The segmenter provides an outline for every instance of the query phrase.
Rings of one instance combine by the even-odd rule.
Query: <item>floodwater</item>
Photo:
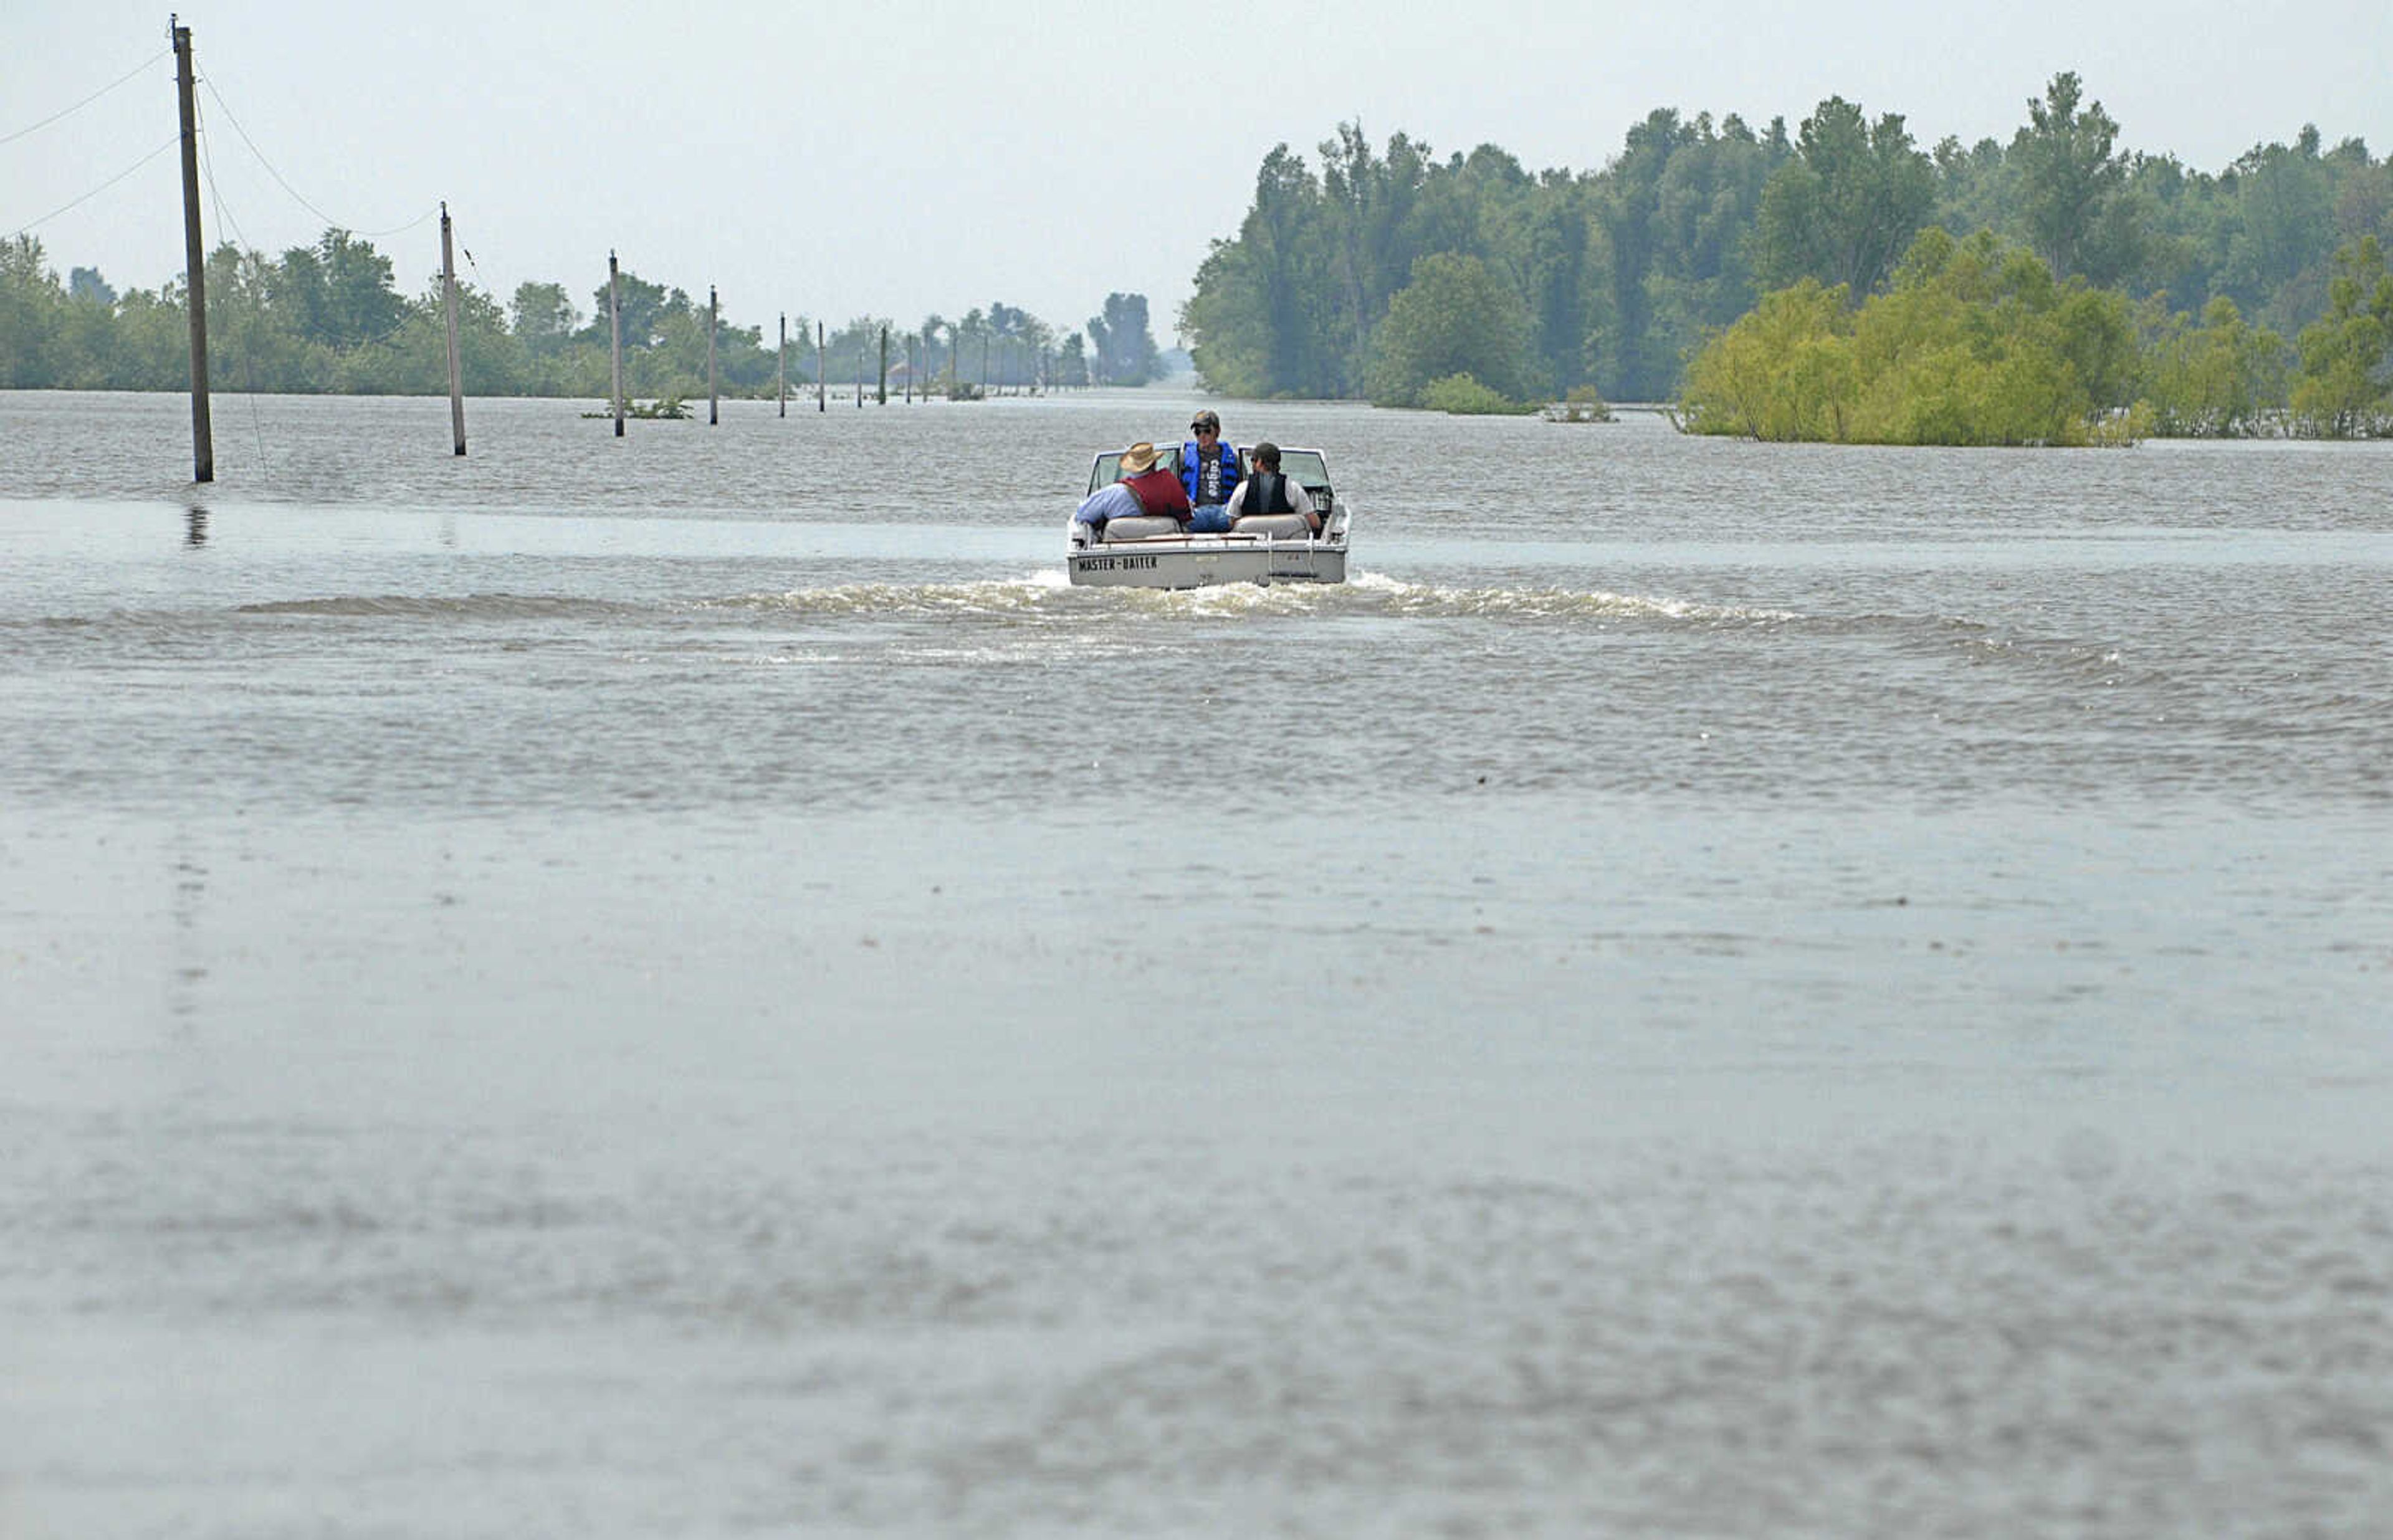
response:
[[[1594,427],[1231,401],[1231,437],[1322,447],[1356,516],[1352,583],[1161,595],[1067,586],[1062,527],[1094,449],[1177,434],[1194,400],[1157,390],[963,406],[726,403],[722,424],[584,421],[582,402],[473,402],[459,462],[443,401],[217,398],[216,484],[194,488],[180,398],[0,394],[0,1537],[952,1535],[2344,1536],[2393,1529],[2393,445],[2157,444],[2119,451],[1890,451],[1689,440],[1649,415]]]

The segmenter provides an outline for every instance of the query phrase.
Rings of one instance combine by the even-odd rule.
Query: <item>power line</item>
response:
[[[5,239],[13,240],[70,211],[130,176],[179,141],[179,131],[123,172],[69,202],[9,233]]]
[[[192,104],[196,139],[211,199],[216,210],[219,227],[231,228],[240,246],[246,246],[248,241],[229,215],[222,197],[220,183],[214,171],[211,149],[213,135],[207,132],[196,100]],[[271,465],[267,456],[256,398],[254,337],[243,337],[241,353],[247,389],[242,393],[248,401],[261,469],[269,481],[273,478]]]
[[[202,81],[245,146],[274,180],[296,202],[332,228],[349,228],[347,225],[324,212],[294,189],[264,154],[246,132],[215,86],[212,79],[203,76]],[[407,222],[386,229],[352,232],[369,240],[403,232],[422,225],[437,212],[437,207]]]
[[[0,137],[0,146],[4,146],[48,125],[95,101],[135,78],[169,54],[172,50],[162,50],[107,85],[68,107],[26,127]]]

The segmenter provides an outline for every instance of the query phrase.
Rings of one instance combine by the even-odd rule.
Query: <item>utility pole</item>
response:
[[[710,285],[709,364],[710,426],[719,425],[716,361],[716,337],[719,320],[719,301],[715,288]]]
[[[467,453],[462,391],[462,374],[451,221],[444,200],[441,203],[440,222],[444,304],[446,321],[446,347],[455,456],[462,457]]]
[[[880,329],[879,346],[879,371],[876,405],[885,406],[887,402],[886,382],[888,371],[889,337],[886,324]]]
[[[206,318],[203,244],[201,227],[191,33],[170,14],[170,33],[177,59],[187,261],[187,302],[189,310],[194,471],[194,482],[213,482],[213,448],[206,353]]]
[[[781,312],[779,320],[779,339],[778,360],[777,367],[777,392],[779,417],[786,418],[788,395],[786,374],[787,346],[787,312]]]
[[[818,413],[827,411],[826,333],[824,322],[817,320],[817,400]]]
[[[608,303],[610,320],[614,435],[619,437],[625,436],[621,314],[618,263],[616,253],[610,250]]]

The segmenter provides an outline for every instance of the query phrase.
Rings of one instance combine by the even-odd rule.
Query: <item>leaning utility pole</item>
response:
[[[177,18],[170,14],[170,33],[177,59],[187,261],[187,301],[189,312],[194,471],[194,482],[205,483],[213,481],[213,454],[206,352],[206,319],[203,246],[200,218],[198,154],[190,29],[177,25]]]
[[[462,457],[467,453],[462,392],[462,372],[458,325],[451,222],[444,199],[440,206],[443,292],[446,320],[446,348],[455,456]]]

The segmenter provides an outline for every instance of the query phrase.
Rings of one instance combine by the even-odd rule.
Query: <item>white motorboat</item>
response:
[[[1336,495],[1321,451],[1290,447],[1281,450],[1281,473],[1306,489],[1324,523],[1318,536],[1301,515],[1242,516],[1228,534],[1186,533],[1175,519],[1166,516],[1112,519],[1100,529],[1076,520],[1068,525],[1068,581],[1077,585],[1187,589],[1247,582],[1267,585],[1275,581],[1340,583],[1346,580],[1350,512]],[[1094,455],[1087,492],[1092,493],[1118,478],[1121,450]],[[1165,448],[1160,463],[1177,469],[1179,450]]]

